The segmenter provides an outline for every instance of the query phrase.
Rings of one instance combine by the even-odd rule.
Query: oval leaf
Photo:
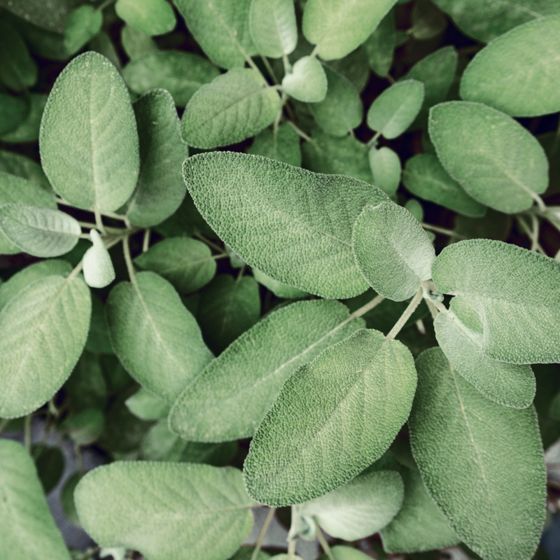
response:
[[[83,272],[85,281],[90,287],[97,288],[102,288],[107,286],[112,283],[115,278],[115,271],[109,253],[97,231],[91,230],[90,235],[93,244],[85,253],[83,259]]]
[[[327,93],[327,78],[322,65],[315,57],[309,56],[305,56],[296,61],[290,72],[285,75],[282,81],[282,89],[291,97],[299,101],[310,103],[317,103],[323,101]]]
[[[253,42],[260,55],[273,58],[279,58],[292,52],[297,44],[297,26],[295,10],[293,0],[252,0],[249,15],[249,28]]]
[[[378,149],[371,147],[369,154],[369,162],[373,178],[374,184],[386,192],[389,196],[393,196],[396,192],[400,183],[402,170],[400,158],[396,152],[384,146]]]
[[[170,4],[165,0],[118,0],[115,6],[115,10],[118,16],[132,27],[144,32],[149,35],[160,35],[172,31],[175,26],[176,22],[175,14]]]

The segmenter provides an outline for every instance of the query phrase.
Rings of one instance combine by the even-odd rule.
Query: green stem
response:
[[[407,307],[402,314],[393,327],[387,335],[387,339],[395,339],[422,301],[423,297],[423,290],[421,287],[410,301]]]
[[[271,523],[274,517],[275,512],[275,508],[270,508],[260,530],[255,543],[255,547],[251,556],[251,560],[256,560],[262,547],[267,533]]]
[[[317,538],[322,548],[326,555],[329,560],[335,560],[331,549],[329,544],[319,526],[317,524]]]
[[[129,243],[129,236],[127,235],[122,239],[123,251],[124,258],[129,277],[132,284],[136,284],[136,278],[135,271],[131,255]]]
[[[349,322],[354,319],[360,317],[364,315],[376,307],[384,301],[384,297],[379,295],[377,296],[367,303],[356,310],[348,317],[347,322]]]
[[[151,233],[151,229],[149,228],[145,230],[143,239],[142,252],[144,253],[148,251],[150,243]]]
[[[291,121],[288,121],[289,125],[293,128],[298,135],[306,141],[314,144],[314,140],[310,137],[302,130],[296,125]]]
[[[368,141],[367,146],[370,148],[376,146],[378,141],[381,136],[381,132],[376,132],[374,136]]]
[[[466,239],[466,237],[462,235],[455,232],[455,231],[430,224],[422,223],[422,227],[427,230],[454,238],[461,239]]]

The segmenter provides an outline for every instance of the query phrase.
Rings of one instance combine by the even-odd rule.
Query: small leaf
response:
[[[42,189],[37,189],[44,196],[50,195],[51,207],[55,208],[56,204],[50,186],[46,177],[43,172],[39,163],[32,159],[23,155],[5,150],[0,150],[0,199],[3,202],[12,202],[11,197],[6,197],[6,189],[3,188],[4,181],[13,179],[14,175],[20,178],[27,179],[32,183],[36,183]],[[7,190],[12,194],[12,189],[10,186]]]
[[[28,47],[19,33],[16,26],[10,23],[4,16],[0,22],[0,83],[12,90],[20,92],[34,86],[37,81],[38,75],[37,65],[29,53]]]
[[[327,77],[321,63],[317,58],[310,56],[305,56],[296,61],[290,72],[285,75],[282,81],[282,89],[291,97],[299,101],[310,103],[317,103],[323,101],[327,93]]]
[[[128,25],[125,25],[121,31],[121,42],[124,50],[131,60],[137,60],[153,53],[160,52],[154,40],[147,34]],[[146,74],[146,78],[150,75]]]
[[[422,106],[424,99],[424,85],[416,80],[409,79],[404,81],[398,82],[387,89],[378,97],[374,101],[368,110],[367,123],[369,127],[387,139],[393,139],[399,136],[410,126],[417,116]]]
[[[117,0],[115,7],[116,14],[129,25],[151,36],[164,34],[173,30],[176,24],[175,14],[170,4],[165,0]]]
[[[431,267],[436,255],[430,239],[420,224],[409,211],[391,202],[386,202],[375,206],[367,206],[358,217],[354,225],[353,244],[356,261],[368,283],[381,295],[394,301],[403,301],[413,296],[418,291],[423,281],[431,279]]]
[[[308,365],[304,365],[285,383],[277,400],[260,425],[254,438],[244,468],[246,482],[249,493],[260,502],[275,506],[299,503],[316,498],[346,483],[379,458],[387,449],[408,417],[416,385],[416,374],[412,358],[407,348],[398,341],[386,339],[379,331],[359,330],[352,336],[327,349]]]
[[[297,44],[297,25],[294,4],[294,0],[252,0],[249,15],[249,29],[254,44],[260,55],[272,58],[280,58],[293,52]]]
[[[110,255],[104,243],[99,234],[96,230],[91,230],[90,235],[93,245],[87,249],[83,257],[83,269],[84,279],[88,286],[95,288],[103,288],[112,283],[115,278],[115,272]]]
[[[103,16],[101,10],[89,5],[81,5],[70,12],[66,20],[64,32],[64,46],[69,54],[75,53],[83,47],[101,30],[103,22]]]
[[[0,91],[0,135],[4,135],[13,131],[23,123],[29,111],[29,108],[23,99]]]
[[[139,551],[152,560],[167,560],[184,556],[186,550],[191,557],[209,560],[222,560],[235,553],[251,531],[253,519],[250,509],[253,505],[244,488],[241,473],[233,468],[218,468],[210,466],[178,463],[134,462],[118,462],[96,469],[82,478],[76,490],[75,499],[80,521],[87,532],[102,546],[121,546]]]
[[[402,169],[400,159],[397,153],[387,147],[384,146],[378,149],[373,146],[369,152],[369,162],[372,174],[374,184],[380,188],[390,196],[393,196],[396,192],[400,183]]]
[[[365,42],[363,46],[367,56],[370,67],[378,76],[387,77],[393,62],[394,50],[397,44],[397,39],[394,10],[391,10],[381,21],[378,26]]]
[[[22,251],[37,257],[56,257],[67,253],[73,249],[78,242],[81,231],[79,223],[68,214],[52,209],[8,203],[0,206],[0,229],[7,239]]]
[[[428,40],[438,36],[447,28],[447,20],[442,12],[438,9],[428,0],[421,0],[414,5],[411,16],[412,22],[412,26],[409,32],[416,40]]]
[[[159,420],[167,417],[170,408],[168,402],[160,397],[144,388],[141,388],[124,402],[126,405],[133,414],[142,420],[151,421]]]
[[[530,208],[537,194],[543,193],[548,185],[548,163],[544,151],[536,139],[523,127],[507,115],[482,104],[469,102],[447,102],[432,108],[429,121],[429,133],[441,163],[451,177],[461,185],[467,193],[480,203],[502,212],[513,214]]]
[[[409,422],[413,455],[430,494],[445,514],[459,538],[478,554],[488,560],[525,560],[532,557],[538,545],[545,518],[546,476],[541,442],[534,409],[517,410],[502,407],[484,398],[450,368],[442,352],[435,348],[423,352],[418,360],[419,384],[412,414]]]
[[[45,94],[28,93],[28,103],[29,107],[25,119],[21,121],[17,127],[2,135],[0,140],[14,144],[18,144],[37,141],[39,137],[39,131],[42,115],[47,98]]]
[[[282,123],[276,130],[266,129],[257,135],[248,151],[251,154],[263,156],[281,161],[297,167],[301,166],[302,157],[299,137],[293,128],[287,123]]]

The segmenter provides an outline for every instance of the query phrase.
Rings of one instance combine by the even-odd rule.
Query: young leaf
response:
[[[91,230],[90,234],[92,246],[88,248],[83,257],[83,269],[84,279],[88,286],[95,288],[103,288],[112,283],[115,278],[115,272],[110,255],[104,243],[99,234],[96,230]]]
[[[218,69],[206,59],[196,54],[186,52],[169,50],[148,53],[129,62],[123,69],[123,76],[131,90],[138,94],[145,94],[154,89],[164,89],[169,91],[177,106],[184,107],[193,95],[201,86],[210,82],[219,75]]]
[[[560,57],[560,15],[535,20],[515,28],[496,39],[478,53],[466,68],[461,81],[461,97],[466,100],[480,102],[492,106],[513,116],[524,117],[544,115],[560,111],[560,74],[554,61]]]
[[[299,137],[293,128],[287,123],[282,123],[276,130],[266,129],[257,135],[248,151],[249,154],[259,155],[274,159],[297,167],[301,166],[302,157]]]
[[[249,29],[254,44],[260,55],[272,58],[280,58],[293,52],[297,44],[297,25],[294,4],[294,0],[252,0],[249,15]]]
[[[35,183],[41,187],[43,197],[50,194],[51,207],[57,207],[48,181],[42,170],[40,165],[32,159],[23,155],[5,150],[0,150],[0,199],[3,203],[11,201],[6,198],[5,189],[1,186],[5,180],[11,180],[14,175],[24,179],[28,179],[31,183]],[[12,192],[12,188],[10,187],[6,190]]]
[[[177,210],[184,198],[186,190],[181,173],[181,165],[188,152],[188,147],[182,142],[180,123],[171,94],[164,90],[154,90],[139,99],[134,105],[140,141],[141,166],[136,189],[128,204],[127,215],[132,224],[144,227],[157,225],[173,214]]]
[[[266,84],[254,69],[235,68],[216,78],[210,83],[202,86],[193,96],[183,117],[182,123],[184,139],[190,146],[207,149],[237,143],[256,134],[274,122],[280,110],[280,98],[277,92]]]
[[[0,206],[0,230],[7,239],[22,251],[37,257],[56,257],[67,253],[73,249],[79,240],[81,229],[79,223],[71,216],[58,210],[8,203]]]
[[[164,34],[173,30],[176,24],[175,14],[170,4],[165,0],[117,0],[115,7],[116,14],[129,25],[151,36]]]
[[[12,90],[17,91],[24,91],[36,84],[38,76],[37,66],[30,54],[26,44],[18,31],[16,26],[7,21],[4,16],[0,22],[0,83]]]
[[[191,378],[198,374],[212,357],[202,339],[198,325],[190,313],[183,305],[176,291],[166,280],[151,272],[143,272],[136,275],[133,282],[121,282],[111,291],[107,304],[107,315],[112,343],[116,354],[125,368],[141,385],[171,403]]]
[[[323,495],[346,483],[375,461],[385,452],[408,417],[416,385],[416,374],[411,354],[401,342],[386,339],[379,331],[360,330],[350,337],[325,350],[311,363],[303,366],[286,381],[278,398],[257,430],[244,466],[245,479],[250,494],[260,502],[272,505],[285,505],[304,502]]]
[[[342,58],[350,53],[363,43],[376,28],[392,7],[396,4],[397,0],[358,0],[350,3],[333,0],[309,0],[305,6],[303,18],[303,32],[307,40],[315,45],[316,54],[325,60],[330,60]]]
[[[354,262],[351,246],[351,228],[356,217],[366,204],[380,202],[386,199],[385,194],[371,185],[351,178],[320,175],[265,158],[241,154],[221,152],[194,156],[186,161],[183,171],[184,179],[200,212],[219,236],[241,256],[245,262],[262,270],[274,278],[297,288],[325,297],[351,297],[365,291],[366,285]]]
[[[430,112],[429,133],[440,161],[449,175],[461,185],[469,195],[482,204],[505,213],[516,213],[530,208],[537,194],[543,193],[548,185],[548,163],[544,151],[538,142],[528,131],[506,114],[482,104],[470,102],[448,102],[435,106]]]
[[[466,300],[478,315],[482,326],[484,348],[487,355],[497,360],[517,364],[540,363],[552,363],[560,361],[560,333],[557,310],[560,303],[560,294],[556,288],[560,281],[560,262],[516,246],[498,241],[478,239],[459,242],[448,247],[439,254],[433,266],[433,279],[439,292],[452,294]]]
[[[72,204],[80,208],[111,212],[121,207],[128,199],[135,188],[139,168],[138,139],[135,120],[127,89],[116,69],[106,58],[93,52],[88,52],[73,59],[58,77],[49,96],[44,112],[40,132],[40,149],[43,168],[55,191]]]
[[[156,421],[167,417],[169,412],[169,403],[155,394],[143,388],[141,388],[124,402],[125,404],[134,415],[143,420],[150,421]]]
[[[433,348],[422,353],[418,360],[419,380],[418,390],[409,424],[413,454],[429,492],[448,519],[459,538],[477,553],[488,560],[525,560],[532,557],[538,544],[545,518],[545,490],[546,478],[542,447],[534,409],[516,410],[502,407],[485,399],[452,369],[440,349]]]
[[[325,495],[303,504],[299,509],[302,515],[313,518],[330,536],[348,541],[352,541],[365,538],[377,532],[387,525],[395,516],[403,504],[404,490],[402,478],[397,472],[382,470],[380,471],[368,471],[342,486]]]
[[[369,162],[372,174],[374,184],[380,188],[390,196],[395,195],[401,180],[401,162],[398,154],[388,147],[384,146],[378,149],[373,146],[369,152]]]
[[[88,288],[79,277],[50,276],[36,281],[17,293],[0,312],[0,350],[2,357],[0,365],[0,383],[2,390],[0,397],[0,417],[11,418],[23,416],[37,409],[50,399],[68,378],[84,348],[90,323],[91,301]]]
[[[51,515],[34,463],[25,449],[18,442],[2,439],[0,443],[0,477],[3,498],[0,502],[0,557],[12,560],[28,560],[32,558],[50,558],[58,560],[71,560],[64,541]]]
[[[371,105],[367,114],[367,123],[369,127],[387,139],[393,139],[399,136],[410,126],[417,116],[423,104],[424,98],[424,85],[417,80],[409,79],[394,84],[377,97]]]
[[[89,5],[82,5],[71,11],[68,16],[65,24],[64,35],[64,47],[69,54],[75,53],[83,47],[101,30],[103,22],[102,10]]]
[[[346,338],[364,324],[359,320],[351,320],[347,309],[340,302],[318,300],[294,303],[274,311],[243,334],[205,368],[204,372],[187,385],[173,407],[170,417],[170,425],[173,430],[187,440],[211,442],[240,439],[252,436],[261,420],[274,402],[284,383],[301,365],[309,362],[327,347]]]
[[[21,125],[24,121],[29,111],[29,108],[23,99],[0,91],[0,135],[4,135],[12,131]]]
[[[308,103],[317,103],[323,101],[327,93],[327,77],[321,63],[317,58],[310,56],[305,56],[296,61],[290,72],[285,75],[282,81],[282,88],[285,93],[296,100]]]
[[[483,217],[486,213],[486,208],[468,195],[461,186],[449,176],[434,154],[418,154],[407,160],[403,175],[403,183],[409,192],[421,198],[435,203],[468,217]]]
[[[383,77],[387,76],[392,65],[394,54],[394,50],[397,44],[397,36],[396,32],[394,10],[391,10],[382,20],[376,29],[365,42],[363,46],[366,53],[370,68],[379,76]]]
[[[235,553],[251,531],[253,519],[250,509],[253,505],[243,486],[242,474],[234,468],[222,469],[206,465],[144,462],[118,462],[95,469],[81,480],[76,490],[75,499],[79,517],[84,529],[102,546],[121,546],[137,550],[152,560],[166,560],[188,556],[208,560],[222,560]]]
[[[47,99],[47,95],[35,93],[29,93],[27,100],[28,109],[27,114],[24,119],[20,121],[17,127],[2,135],[0,139],[8,143],[17,144],[32,142],[36,142],[39,137],[40,124],[43,112]]]
[[[420,224],[409,211],[391,202],[385,202],[375,206],[367,206],[356,220],[353,232],[353,245],[356,261],[368,283],[381,295],[394,301],[403,301],[413,296],[418,291],[423,281],[431,279],[431,267],[436,255],[429,237]]]
[[[136,60],[145,57],[150,54],[159,52],[155,41],[148,35],[143,32],[128,25],[125,25],[121,31],[121,42],[124,50],[130,59],[131,60]],[[145,77],[148,78],[150,74],[146,73]],[[170,53],[174,51],[166,51]]]

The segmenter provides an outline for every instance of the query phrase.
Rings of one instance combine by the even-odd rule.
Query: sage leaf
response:
[[[134,28],[129,25],[125,25],[122,29],[120,38],[124,50],[130,59],[131,60],[136,60],[144,57],[150,54],[160,52],[154,40],[144,32]],[[149,77],[147,73],[145,77]]]
[[[120,546],[137,550],[151,560],[166,560],[183,556],[187,550],[190,557],[211,560],[222,560],[235,553],[251,531],[253,519],[250,509],[253,505],[244,488],[241,473],[233,468],[220,468],[195,464],[144,462],[118,462],[95,469],[81,480],[75,492],[76,507],[83,527],[101,546]]]
[[[133,282],[121,282],[111,291],[107,304],[107,315],[111,340],[115,352],[127,372],[139,382],[142,386],[168,401],[172,402],[189,380],[200,372],[211,358],[211,354],[203,342],[199,328],[194,318],[184,306],[174,288],[164,279],[152,272],[142,272],[136,275]]]
[[[363,45],[371,70],[379,76],[383,77],[387,76],[392,65],[394,56],[394,51],[397,44],[397,35],[396,31],[394,10],[390,10],[386,16],[381,21],[375,30],[368,38]]]
[[[191,146],[206,149],[237,143],[256,134],[274,122],[281,107],[279,94],[264,82],[261,76],[254,69],[235,68],[216,78],[210,83],[203,86],[194,94],[183,117],[182,123],[184,140]]]
[[[7,239],[22,251],[37,257],[53,257],[62,255],[72,250],[78,242],[81,231],[80,225],[74,218],[67,214],[56,210],[18,204],[8,203],[0,206],[0,230]]]
[[[554,61],[560,57],[560,8],[559,15],[538,19],[515,28],[491,42],[488,46],[481,50],[469,64],[463,74],[461,82],[461,97],[466,100],[484,103],[511,115],[520,117],[539,116],[560,111],[560,74]]]
[[[3,499],[0,503],[0,555],[11,560],[26,560],[43,557],[59,560],[70,560],[70,555],[66,548],[64,541],[52,517],[34,464],[28,453],[18,442],[2,439],[0,443],[0,480],[2,485]]]
[[[83,269],[84,279],[87,285],[94,288],[103,288],[112,283],[116,276],[110,255],[104,243],[99,234],[96,230],[90,230],[90,235],[92,246],[88,248],[83,257]]]
[[[252,436],[260,422],[274,402],[284,383],[301,365],[309,362],[327,347],[346,338],[363,325],[363,321],[350,318],[347,308],[338,302],[330,301],[308,301],[294,303],[274,311],[245,332],[207,366],[204,372],[187,385],[173,406],[170,416],[170,427],[186,440],[212,442],[240,439]],[[243,414],[238,413],[242,407]]]
[[[366,560],[370,557],[355,548],[347,546],[338,545],[331,548],[331,553],[334,560]],[[323,555],[319,560],[330,560],[327,555]]]
[[[169,412],[169,404],[165,400],[153,393],[143,388],[141,388],[124,402],[125,404],[134,415],[143,420],[154,421],[166,418]]]
[[[282,123],[276,130],[266,129],[257,135],[248,151],[249,154],[259,155],[278,160],[297,167],[301,166],[302,157],[299,137],[292,126],[287,123]]]
[[[441,163],[450,176],[459,183],[470,196],[479,202],[501,212],[513,214],[530,208],[538,194],[543,193],[548,185],[548,163],[544,151],[538,142],[528,131],[506,114],[479,103],[467,102],[448,102],[435,106],[430,112],[429,133]]]
[[[324,351],[311,363],[303,366],[285,382],[278,398],[260,425],[253,439],[244,467],[245,479],[249,493],[259,502],[274,505],[297,504],[319,497],[346,483],[375,461],[385,452],[408,417],[416,385],[416,374],[412,358],[407,348],[398,341],[386,339],[381,332],[363,329]]]
[[[5,150],[0,150],[0,200],[3,202],[14,202],[14,200],[8,195],[12,193],[12,188],[5,189],[2,185],[6,181],[11,181],[14,175],[20,178],[26,179],[35,184],[41,187],[42,193],[39,191],[38,197],[42,195],[50,200],[52,207],[57,207],[47,179],[42,170],[40,165],[32,159],[23,155]]]
[[[175,14],[170,4],[165,0],[117,0],[115,10],[118,16],[129,25],[151,36],[164,34],[173,30],[175,26],[176,22]]]
[[[37,409],[53,397],[70,375],[84,348],[90,323],[91,301],[88,288],[79,277],[50,276],[32,283],[15,295],[0,312],[0,351],[3,357],[0,367],[0,383],[3,389],[0,398],[0,417],[11,418],[23,416]]]
[[[90,5],[82,5],[71,11],[66,20],[64,32],[64,46],[67,52],[72,54],[77,52],[93,38],[102,29],[103,19],[102,11]]]
[[[401,162],[398,154],[388,147],[384,146],[378,149],[374,147],[370,149],[368,157],[374,184],[380,188],[390,196],[395,195],[401,180],[401,170],[402,172]]]
[[[249,28],[252,39],[257,51],[263,56],[274,58],[280,58],[293,52],[297,44],[297,24],[294,4],[294,0],[252,0],[249,15]]]
[[[423,352],[418,359],[419,381],[418,391],[409,423],[413,455],[430,494],[445,514],[458,537],[478,554],[489,560],[524,560],[533,556],[539,541],[545,517],[545,490],[546,478],[542,446],[534,409],[516,410],[499,406],[483,397],[451,369],[441,350],[435,348]]]
[[[38,73],[37,66],[31,55],[25,42],[18,31],[15,25],[8,22],[5,17],[0,22],[0,83],[10,89],[18,92],[26,90],[36,84],[38,77]]]
[[[355,265],[351,247],[351,228],[356,217],[366,204],[380,202],[387,197],[383,192],[366,183],[350,178],[317,174],[257,156],[221,152],[194,156],[187,160],[183,169],[184,179],[198,209],[217,234],[249,264],[255,266],[279,281],[308,292],[327,297],[351,297],[365,291],[366,285]]]
[[[10,0],[0,0],[0,6],[10,12],[40,28],[54,32],[62,33],[64,29],[64,23],[69,13],[79,2],[79,0],[30,0],[24,4]]]
[[[29,110],[28,106],[23,99],[0,91],[0,135],[4,135],[11,132],[23,123]]]
[[[305,56],[296,61],[289,73],[285,75],[282,81],[282,87],[283,91],[296,100],[308,103],[317,103],[323,101],[327,93],[327,77],[321,63],[317,58],[310,56]]]
[[[0,139],[11,144],[20,144],[37,141],[39,137],[39,132],[42,115],[47,100],[47,96],[43,94],[29,93],[27,100],[28,109],[25,118],[19,122],[17,127],[2,135]],[[0,130],[3,128],[0,124]],[[18,111],[16,107],[16,115]]]
[[[436,255],[429,237],[415,217],[407,210],[391,202],[385,202],[375,206],[367,206],[356,220],[353,233],[353,246],[357,264],[368,282],[379,294],[394,301],[403,301],[413,296],[418,291],[423,281],[431,279],[431,267]]]

